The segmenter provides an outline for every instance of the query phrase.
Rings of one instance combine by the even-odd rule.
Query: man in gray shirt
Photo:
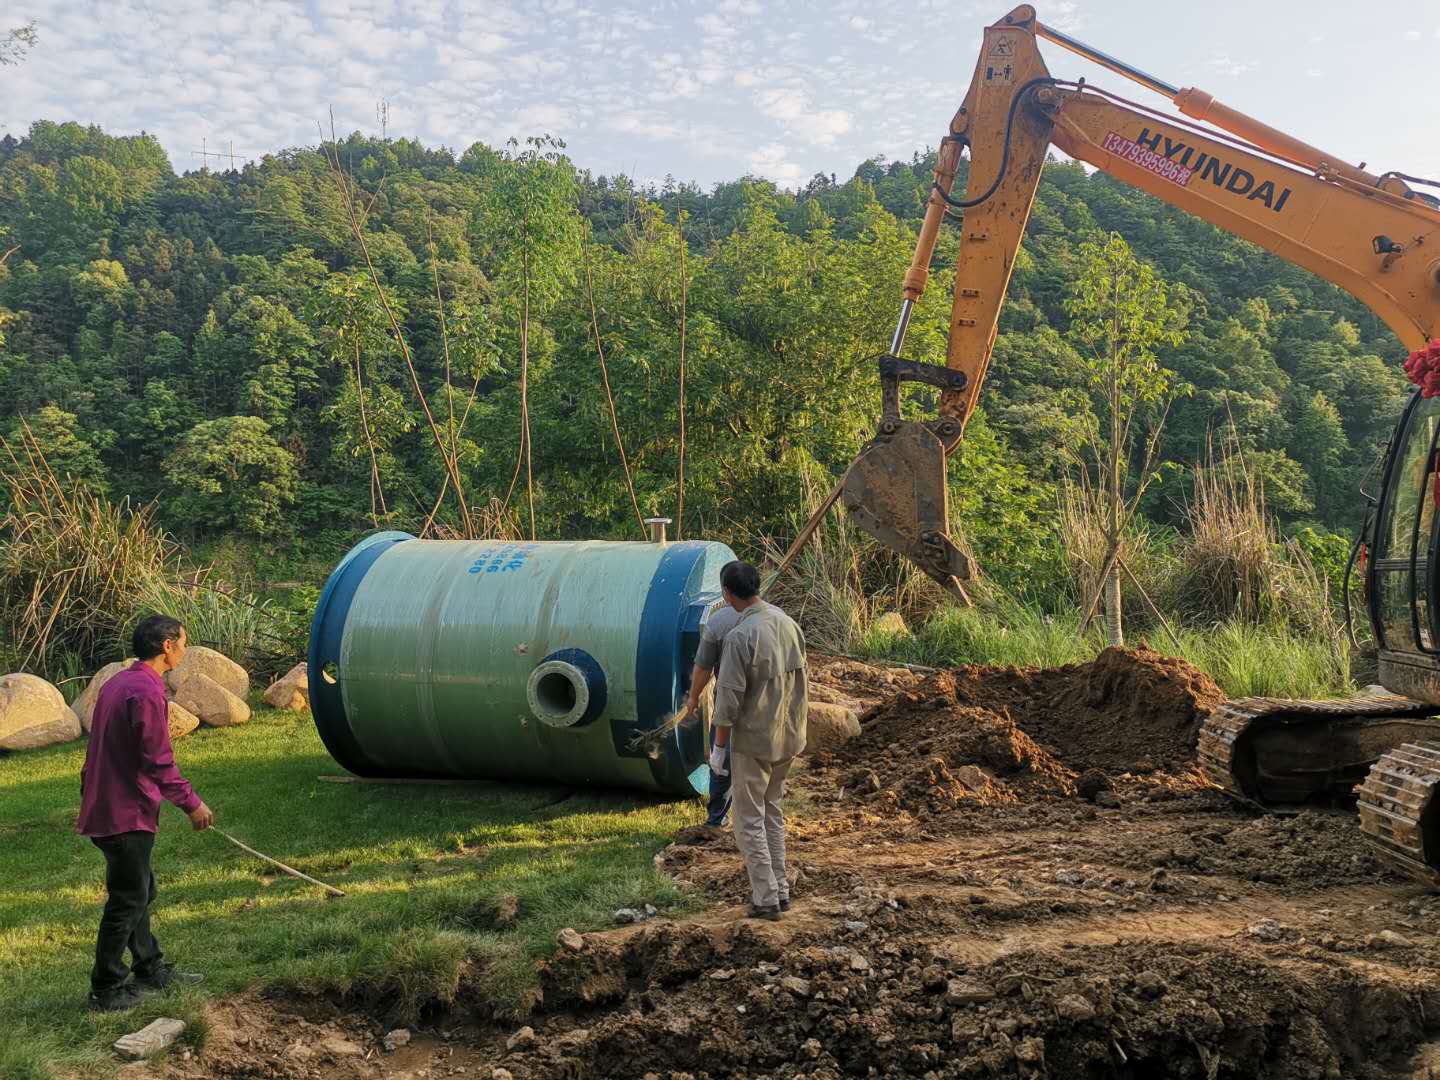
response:
[[[778,608],[759,599],[760,577],[755,567],[736,560],[721,569],[722,593],[741,618],[726,636],[717,682],[714,713],[716,747],[712,754],[712,771],[723,752],[731,750],[734,834],[745,863],[753,896],[748,916],[776,921],[788,906],[783,801],[786,778],[794,758],[806,745],[808,695],[803,634],[797,624]]]
[[[686,708],[691,717],[698,717],[700,698],[720,664],[725,637],[740,619],[740,613],[723,601],[709,616],[703,629],[700,643],[697,649]],[[723,827],[730,809],[731,797],[731,784],[729,751],[727,747],[723,755],[722,771],[711,769],[706,827],[719,829]]]

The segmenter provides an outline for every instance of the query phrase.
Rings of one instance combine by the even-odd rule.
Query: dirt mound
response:
[[[953,670],[955,702],[1008,713],[1024,732],[1075,770],[1140,771],[1183,765],[1193,759],[1200,725],[1225,696],[1208,676],[1182,659],[1165,656],[1143,646],[1132,650],[1106,648],[1093,662],[1050,669],[963,667]]]
[[[987,709],[958,704],[955,674],[941,671],[869,714],[860,734],[835,753],[818,759],[814,773],[824,775],[817,788],[833,787],[836,796],[872,802],[877,809],[938,813],[970,801],[982,804],[1013,803],[1024,797],[1071,793],[1071,772],[1033,742],[1009,717]]]
[[[572,1028],[565,1018],[530,1050],[507,1057],[506,1068],[523,1077],[620,1077],[698,1075],[989,1077],[994,1076],[1239,1076],[1275,1079],[1369,1075],[1418,1043],[1440,1014],[1440,991],[1415,991],[1324,960],[1298,963],[1260,947],[1145,945],[1028,950],[973,966],[953,959],[915,938],[946,917],[923,899],[900,910],[894,930],[851,934],[824,932],[765,948],[761,935],[728,936],[663,925],[616,946],[587,939],[585,949],[545,968],[546,1007],[609,1006]]]

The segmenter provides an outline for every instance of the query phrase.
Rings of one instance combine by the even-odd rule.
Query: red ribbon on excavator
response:
[[[1429,398],[1440,396],[1440,339],[1434,339],[1426,348],[1412,352],[1404,363],[1404,370],[1412,382],[1420,388],[1422,397]]]

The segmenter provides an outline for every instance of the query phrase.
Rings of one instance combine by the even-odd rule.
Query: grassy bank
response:
[[[367,786],[316,782],[317,775],[339,773],[306,718],[262,709],[242,728],[200,731],[177,743],[177,758],[226,831],[349,893],[331,901],[317,888],[272,872],[216,835],[195,833],[174,808],[164,808],[155,855],[160,891],[153,924],[169,958],[206,974],[203,992],[162,994],[119,1016],[96,1016],[84,1010],[94,935],[103,898],[102,860],[92,845],[72,832],[84,743],[0,759],[0,970],[0,1076],[13,1080],[54,1076],[57,1069],[105,1074],[116,1064],[108,1044],[159,1015],[181,1016],[201,1038],[203,999],[265,982],[362,995],[402,1015],[424,1001],[452,996],[462,975],[503,1006],[521,1002],[534,984],[535,959],[552,948],[556,932],[567,924],[584,930],[612,923],[615,908],[649,902],[673,911],[684,901],[654,870],[651,858],[677,828],[700,820],[699,805],[558,788],[503,786]],[[509,925],[495,925],[496,903],[509,895],[518,901],[518,917]]]
[[[1161,652],[1180,655],[1211,675],[1229,696],[1328,697],[1347,693],[1352,689],[1348,649],[1339,633],[1303,635],[1280,625],[1258,624],[1235,618],[1206,629],[1178,628],[1179,649],[1162,627],[1152,626],[1126,636],[1131,645],[1146,641]],[[940,667],[967,664],[1027,666],[1055,666],[1091,660],[1106,642],[1098,620],[1084,637],[1077,633],[1078,614],[1054,616],[1024,605],[1008,603],[995,610],[942,608],[911,633],[893,634],[871,629],[857,641],[863,655]]]

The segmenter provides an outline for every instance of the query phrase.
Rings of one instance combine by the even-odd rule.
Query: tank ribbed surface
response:
[[[683,701],[701,620],[718,599],[718,570],[735,556],[726,545],[699,541],[679,543],[429,541],[387,532],[362,540],[335,569],[318,602],[311,637],[312,707],[320,734],[339,764],[361,775],[479,778],[626,787],[680,795],[702,792],[709,783],[701,734],[691,729],[668,736],[653,757],[630,749],[636,735],[660,725]]]

